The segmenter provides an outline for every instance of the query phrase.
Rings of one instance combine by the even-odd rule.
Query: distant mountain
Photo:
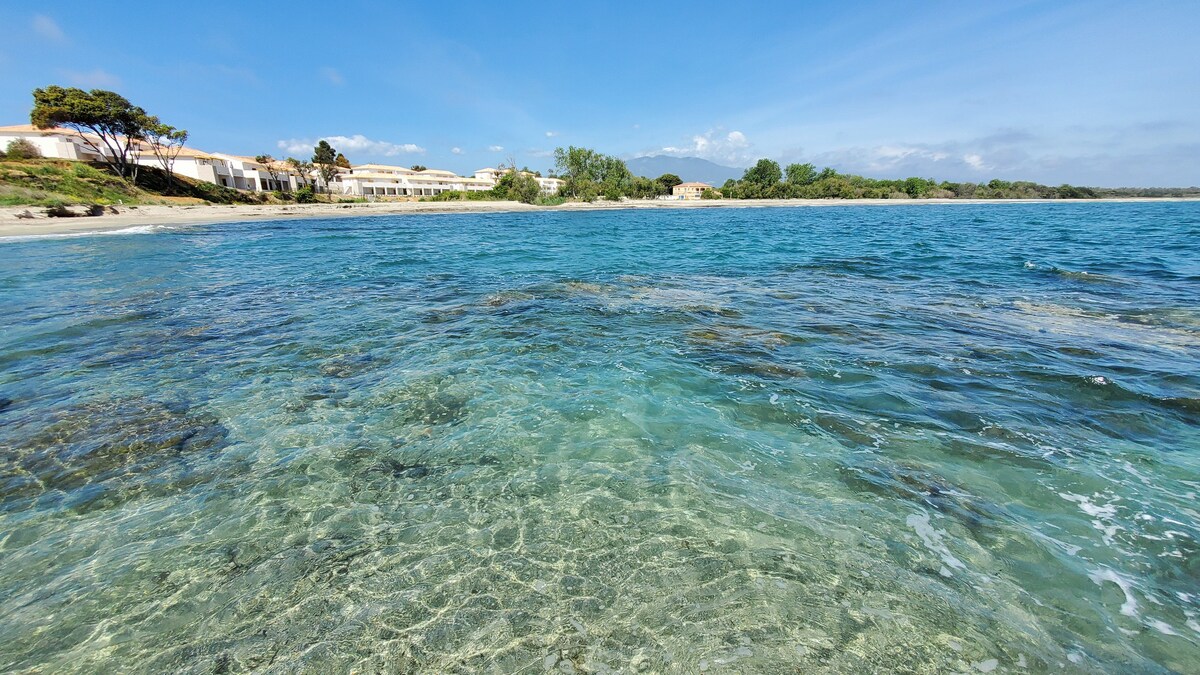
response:
[[[740,179],[744,173],[744,169],[719,165],[705,159],[694,157],[652,156],[634,158],[625,163],[633,174],[655,179],[666,172],[677,175],[686,182],[704,182],[718,187],[728,179]]]

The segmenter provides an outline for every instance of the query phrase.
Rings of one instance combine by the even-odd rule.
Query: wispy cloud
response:
[[[345,84],[345,79],[339,71],[332,67],[326,66],[321,68],[317,71],[321,77],[331,84],[338,86]]]
[[[717,129],[693,136],[689,145],[662,147],[655,152],[661,154],[699,157],[713,161],[737,165],[747,164],[752,158],[752,145],[742,131],[733,130],[726,132],[722,129]]]
[[[67,37],[55,20],[50,17],[39,14],[33,17],[32,24],[32,28],[36,34],[47,40],[55,42],[65,42]]]
[[[390,157],[406,154],[422,154],[426,152],[425,148],[410,143],[406,144],[398,144],[380,140],[374,140],[359,134],[349,136],[326,136],[314,139],[296,139],[278,140],[277,147],[290,154],[299,155],[311,153],[314,147],[320,140],[324,140],[331,144],[336,150],[345,154],[357,153],[361,155]]]
[[[453,147],[450,151],[451,153],[456,155],[460,155],[464,154],[464,152],[462,148],[458,147]]]
[[[502,152],[504,149],[504,147],[500,145],[492,145],[487,148],[491,152]]]
[[[545,135],[547,138],[551,138],[556,137],[560,135],[560,132],[554,131],[547,131],[546,130]]]
[[[60,73],[68,83],[79,87],[94,88],[114,88],[120,86],[121,82],[120,78],[100,68],[96,68],[89,71],[62,70]]]

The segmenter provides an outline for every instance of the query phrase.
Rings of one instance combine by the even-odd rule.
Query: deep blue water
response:
[[[0,241],[0,671],[78,672],[520,672],[1044,671],[1198,672],[1200,629],[1200,203],[1076,204],[1065,203],[433,215],[226,224],[132,234]]]

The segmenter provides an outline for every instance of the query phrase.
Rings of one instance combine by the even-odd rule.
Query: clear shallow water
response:
[[[1200,649],[1200,204],[998,205],[420,216],[220,225],[128,235],[0,243],[0,670],[69,672],[380,671],[405,672],[695,672],[1039,670],[1196,672]]]

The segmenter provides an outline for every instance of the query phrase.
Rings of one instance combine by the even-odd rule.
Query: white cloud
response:
[[[323,79],[336,86],[342,86],[345,82],[344,78],[342,75],[337,69],[327,66],[319,68],[318,72]]]
[[[65,34],[56,22],[51,18],[47,16],[38,14],[33,17],[32,26],[35,33],[48,40],[56,42],[62,42],[66,40]]]
[[[456,155],[460,155],[464,154],[464,151],[459,147],[455,147],[451,148],[451,153]]]
[[[88,71],[80,71],[64,70],[60,72],[70,85],[87,88],[117,88],[121,83],[120,78],[99,68]]]
[[[945,142],[936,144],[904,143],[840,148],[803,159],[821,166],[832,166],[840,171],[878,178],[900,178],[914,175],[954,180],[979,180],[996,171],[1009,175],[1020,172],[1030,159],[1024,148],[1028,142],[1023,140],[1004,147],[985,138],[959,142]]]
[[[357,153],[362,155],[391,157],[403,154],[423,154],[427,150],[415,144],[397,144],[385,141],[370,139],[360,134],[350,136],[327,136],[314,139],[297,139],[279,140],[276,146],[290,154],[303,155],[311,152],[319,140],[326,140],[339,152],[346,154]]]
[[[736,130],[726,133],[722,130],[711,130],[705,134],[692,136],[691,145],[663,147],[657,151],[662,154],[699,157],[713,161],[743,166],[753,159],[751,151],[752,145],[748,140],[744,133]]]
[[[488,147],[488,150],[492,152],[502,152],[504,149],[504,147],[499,145],[492,145]]]
[[[546,137],[549,138],[555,137],[560,135],[559,132],[555,131],[546,131],[545,134]]]

